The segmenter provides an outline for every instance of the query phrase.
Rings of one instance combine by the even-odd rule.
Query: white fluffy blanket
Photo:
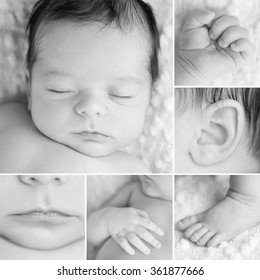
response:
[[[143,132],[137,140],[126,148],[127,151],[139,157],[150,167],[153,172],[168,173],[172,172],[172,80],[172,0],[147,0],[154,8],[160,31],[161,48],[160,61],[160,74],[159,79],[154,88],[152,94],[151,103],[146,122]],[[0,0],[0,98],[0,102],[11,100],[25,100],[27,90],[25,76],[25,58],[27,45],[24,32],[29,13],[36,0]]]

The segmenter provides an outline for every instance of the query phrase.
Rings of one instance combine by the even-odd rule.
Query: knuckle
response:
[[[143,236],[145,236],[147,232],[144,228],[140,228],[139,230],[138,228],[138,235],[142,237]]]
[[[130,242],[135,240],[136,239],[134,234],[131,232],[127,234],[127,238]]]
[[[144,219],[143,223],[146,227],[150,227],[151,225],[151,220],[147,219]]]
[[[122,237],[118,237],[117,242],[121,245],[125,243],[125,239]]]
[[[231,21],[237,24],[241,23],[240,22],[238,18],[239,17],[233,16],[229,16],[230,20],[233,20]]]

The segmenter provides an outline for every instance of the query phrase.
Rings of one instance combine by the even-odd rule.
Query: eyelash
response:
[[[54,93],[57,94],[65,94],[72,93],[76,93],[76,91],[64,91],[60,90],[48,89],[49,91]],[[112,94],[109,95],[115,98],[126,99],[132,99],[135,97],[130,95],[128,96],[124,96]]]
[[[133,96],[125,96],[115,95],[111,94],[112,97],[126,99],[131,99],[135,97]]]
[[[66,91],[62,91],[50,89],[48,89],[49,91],[57,94],[62,94],[71,93],[75,93],[75,91],[68,91],[70,90]]]

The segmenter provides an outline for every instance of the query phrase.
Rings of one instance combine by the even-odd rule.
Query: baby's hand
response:
[[[176,70],[176,83],[183,84],[185,83],[185,79],[178,77],[178,72],[183,74],[185,72],[192,79],[186,79],[188,83],[206,84],[212,81],[216,78],[229,72],[234,71],[242,67],[246,61],[254,52],[254,47],[249,40],[249,34],[247,30],[239,26],[239,21],[236,17],[227,15],[216,15],[212,12],[204,10],[195,10],[184,24],[179,53],[176,60],[176,68],[180,67],[181,71]]]
[[[135,252],[131,245],[135,246],[139,250],[146,255],[150,253],[150,249],[143,243],[142,239],[154,247],[158,249],[162,246],[160,243],[149,231],[153,232],[160,236],[164,234],[162,230],[150,220],[148,214],[144,211],[129,207],[125,208],[109,207],[106,212],[106,224],[108,231],[111,236],[128,254],[133,255]]]

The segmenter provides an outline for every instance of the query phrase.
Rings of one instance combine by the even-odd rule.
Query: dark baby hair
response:
[[[260,88],[195,88],[193,89],[177,89],[175,97],[176,103],[176,110],[180,112],[184,112],[189,105],[193,108],[201,108],[203,103],[212,104],[218,101],[225,99],[232,99],[237,101],[242,104],[244,110],[248,125],[249,137],[249,149],[256,158],[260,159]]]
[[[33,65],[37,61],[38,49],[37,50],[39,28],[44,24],[51,23],[58,20],[68,20],[77,23],[100,22],[106,26],[113,24],[115,24],[117,28],[127,32],[137,27],[140,32],[143,31],[143,35],[148,33],[147,39],[150,43],[150,65],[149,69],[153,81],[155,81],[158,75],[158,54],[160,47],[159,38],[159,34],[155,18],[151,7],[147,4],[140,0],[39,0],[34,6],[27,25],[28,39],[29,44],[26,58],[28,70],[31,72]]]

